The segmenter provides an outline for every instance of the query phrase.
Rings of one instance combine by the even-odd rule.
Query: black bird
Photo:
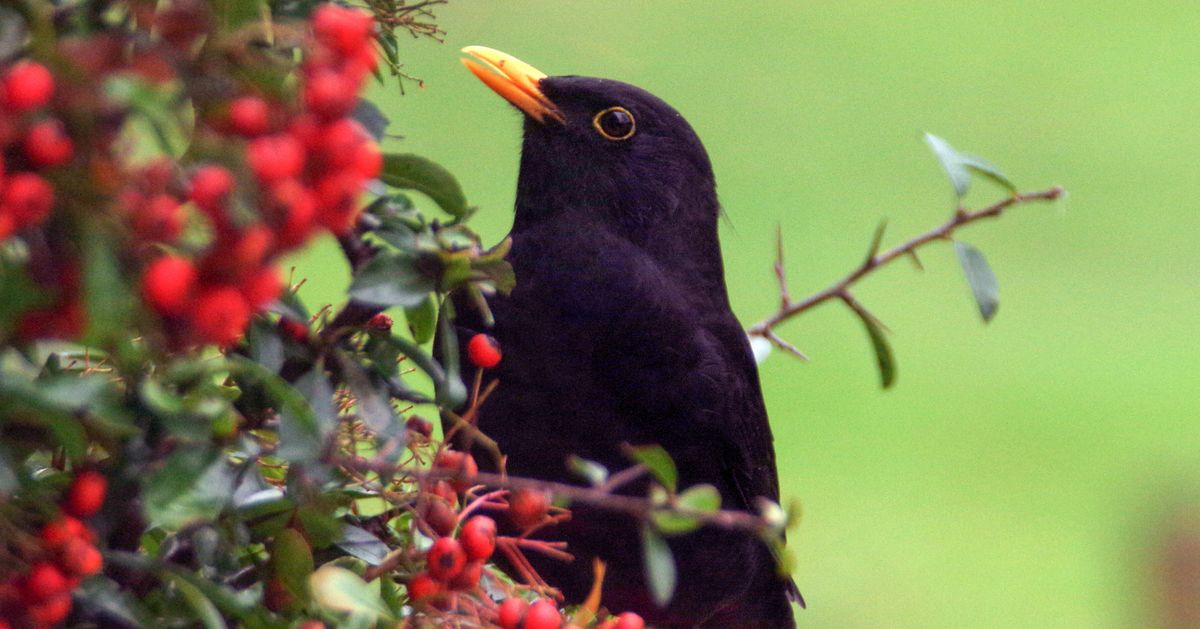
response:
[[[702,143],[684,118],[664,101],[637,87],[611,80],[574,76],[549,77],[508,54],[482,47],[466,47],[464,65],[526,115],[510,255],[517,281],[511,295],[489,298],[504,362],[488,375],[499,379],[499,387],[481,408],[477,426],[507,453],[510,474],[577,483],[565,462],[571,453],[618,470],[630,466],[621,444],[660,444],[678,464],[680,487],[709,482],[720,491],[723,507],[752,510],[759,496],[778,502],[779,490],[772,438],[748,339],[729,306],[717,231],[720,212],[711,165]],[[652,601],[644,578],[639,529],[632,519],[575,505],[571,522],[546,531],[544,537],[566,540],[577,559],[571,564],[531,557],[542,576],[578,603],[592,583],[592,556],[608,562],[603,602],[609,609],[638,611],[654,626],[795,627],[790,601],[802,602],[791,579],[780,576],[771,551],[752,535],[708,528],[668,540],[678,566],[678,586],[665,610]],[[484,325],[463,305],[458,323],[461,345]],[[491,457],[477,450],[476,457],[484,467]],[[646,485],[629,489],[645,494]]]

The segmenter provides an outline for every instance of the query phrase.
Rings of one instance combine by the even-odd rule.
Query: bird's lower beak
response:
[[[543,93],[539,84],[547,75],[526,63],[508,54],[482,46],[469,46],[461,50],[481,63],[468,59],[461,59],[462,63],[478,78],[498,94],[538,122],[545,123],[548,118],[561,123],[565,120],[560,111]]]

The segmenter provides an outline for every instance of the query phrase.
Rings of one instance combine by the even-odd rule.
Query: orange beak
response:
[[[482,63],[469,59],[461,59],[462,63],[478,78],[499,95],[531,117],[542,123],[549,118],[561,123],[565,120],[560,111],[541,91],[539,82],[548,75],[508,54],[482,46],[468,46],[461,51]]]

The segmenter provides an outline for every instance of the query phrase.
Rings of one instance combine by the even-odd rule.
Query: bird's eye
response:
[[[606,139],[616,141],[626,140],[633,136],[636,130],[636,125],[633,115],[626,109],[622,107],[611,107],[598,112],[593,119],[593,125],[597,132]]]

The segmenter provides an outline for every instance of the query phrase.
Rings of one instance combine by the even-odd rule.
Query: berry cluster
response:
[[[435,605],[442,603],[439,598],[447,592],[470,590],[478,585],[483,572],[484,564],[496,548],[496,523],[488,516],[476,515],[467,520],[457,538],[446,535],[438,538],[426,553],[426,570],[415,575],[408,582],[409,597],[412,601]]]
[[[74,157],[74,145],[62,122],[46,111],[55,91],[55,78],[45,66],[31,61],[21,61],[8,68],[0,78],[0,148],[5,152],[0,158],[0,241],[19,230],[38,226],[46,220],[54,204],[55,196],[53,186],[42,176],[43,171],[64,165]]]
[[[245,94],[233,100],[217,126],[220,133],[245,140],[244,163],[253,177],[253,185],[239,186],[233,171],[220,164],[205,164],[191,174],[188,198],[205,218],[215,236],[208,248],[194,259],[177,255],[162,256],[148,265],[141,280],[144,300],[161,316],[175,341],[230,345],[240,338],[253,314],[279,297],[284,280],[275,262],[278,256],[305,243],[321,227],[339,235],[350,231],[357,218],[359,196],[366,182],[379,175],[383,157],[367,131],[349,116],[368,75],[376,66],[372,42],[373,18],[367,13],[328,4],[319,7],[311,17],[315,42],[302,66],[302,106],[295,112],[258,94]],[[145,235],[170,242],[173,231],[162,227]],[[239,212],[239,198],[256,206],[256,213]],[[149,221],[150,225],[170,225],[170,221]]]
[[[83,579],[99,572],[103,564],[102,556],[95,546],[95,532],[81,520],[95,514],[103,504],[108,483],[102,474],[94,471],[83,471],[78,474],[63,496],[60,506],[64,513],[41,528],[35,553],[27,570],[0,583],[0,619],[9,619],[35,627],[50,627],[64,620],[72,609],[71,593]]]

